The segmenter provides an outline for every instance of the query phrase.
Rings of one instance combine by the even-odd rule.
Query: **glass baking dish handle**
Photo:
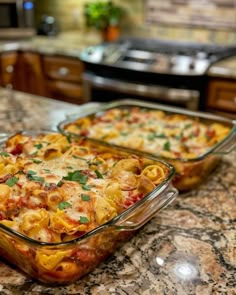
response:
[[[115,229],[120,231],[125,230],[136,230],[140,228],[146,223],[158,212],[163,209],[167,206],[176,198],[178,194],[178,190],[171,186],[170,186],[161,193],[160,195],[156,196],[150,198],[144,202],[134,210],[132,212],[128,212],[128,214],[122,218],[118,220],[119,221],[112,225]]]
[[[7,139],[7,138],[11,136],[13,134],[7,133],[0,133],[0,145],[4,143]]]
[[[227,154],[232,152],[236,147],[236,130],[233,131],[225,141],[219,144],[220,145],[215,148],[217,149],[214,149],[213,154]]]

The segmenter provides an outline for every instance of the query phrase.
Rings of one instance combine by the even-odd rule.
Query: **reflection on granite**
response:
[[[236,164],[236,152],[232,152],[230,155],[224,156],[221,164],[207,180],[204,184],[197,189],[178,197],[174,203],[156,216],[147,224],[143,227],[135,237],[125,244],[110,258],[85,277],[67,286],[50,287],[39,283],[25,275],[20,271],[9,265],[4,260],[0,260],[0,294],[50,294],[54,295],[77,294],[104,294],[154,295],[164,294],[189,295],[224,294],[231,295],[235,294],[236,286],[236,186],[235,178]],[[66,114],[75,113],[81,107],[20,93],[16,93],[10,101],[6,96],[6,92],[0,90],[0,127],[2,131],[14,131],[24,128],[35,129],[56,126],[57,122],[64,118]]]

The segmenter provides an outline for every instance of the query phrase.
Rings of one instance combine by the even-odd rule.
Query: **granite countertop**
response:
[[[13,41],[5,40],[0,40],[0,52],[12,51],[17,50],[28,51],[32,51],[48,55],[61,55],[78,58],[81,51],[86,47],[101,43],[101,39],[100,35],[93,32],[87,31],[76,32],[72,31],[73,32],[60,33],[59,35],[50,37],[44,36],[35,36],[31,38],[24,40]]]
[[[0,41],[0,53],[3,52],[15,50],[32,51],[48,55],[61,55],[75,58],[79,58],[81,51],[82,50],[89,46],[100,44],[102,40],[100,35],[94,32],[84,30],[84,31],[75,32],[73,31],[65,32],[53,37],[40,36],[36,36],[31,38],[27,40],[21,40],[12,42],[8,41]],[[224,59],[224,60],[217,62],[208,69],[207,75],[213,77],[225,78],[229,78],[236,79],[236,56],[233,57]]]
[[[37,282],[6,262],[0,259],[0,294],[50,294],[54,295],[77,294],[85,294],[148,295],[171,294],[182,295],[235,294],[236,286],[236,186],[235,178],[236,164],[236,150],[223,158],[222,162],[210,177],[198,188],[188,193],[179,196],[171,205],[154,217],[138,232],[136,236],[126,243],[105,262],[100,264],[94,271],[72,284],[66,286],[50,287]],[[24,129],[56,128],[58,122],[65,119],[67,115],[77,112],[90,105],[79,106],[18,92],[9,93],[4,89],[0,89],[0,132],[13,132]]]

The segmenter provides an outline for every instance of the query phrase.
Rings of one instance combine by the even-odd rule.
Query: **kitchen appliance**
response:
[[[38,27],[37,32],[38,35],[53,36],[57,35],[58,31],[58,29],[56,21],[54,17],[49,15],[43,15],[40,22]]]
[[[202,44],[135,38],[122,38],[115,42],[105,43],[87,48],[81,53],[80,57],[85,65],[85,71],[83,76],[84,88],[84,95],[89,100],[104,101],[108,101],[121,98],[139,98],[151,101],[155,101],[178,106],[183,106],[193,110],[204,109],[205,92],[207,83],[207,70],[214,62],[232,55],[236,54],[236,47],[206,44]]]
[[[0,0],[0,38],[8,39],[15,38],[31,37],[35,34],[34,21],[34,0]]]

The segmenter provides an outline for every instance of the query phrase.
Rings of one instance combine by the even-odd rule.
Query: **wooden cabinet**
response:
[[[221,111],[223,112],[236,113],[236,80],[230,79],[221,79],[213,78],[209,83],[208,90],[207,107],[211,110]]]
[[[85,99],[83,98],[82,87],[82,79],[81,79],[84,68],[82,62],[75,58],[58,56],[42,56],[42,66],[44,74],[46,87],[48,96],[57,99],[78,104],[84,103]]]
[[[0,54],[0,86],[7,87],[13,87],[13,89],[32,94],[50,97],[56,99],[79,104],[86,102],[87,101],[83,98],[82,87],[82,75],[84,68],[83,63],[76,58],[61,56],[49,56],[40,54],[36,52],[24,51],[17,51],[13,52],[4,52]]]
[[[32,52],[19,52],[18,55],[15,72],[14,83],[14,89],[28,93],[29,93],[37,95],[46,96],[46,90],[44,78],[41,65],[41,57],[39,54]]]
[[[5,52],[0,55],[0,85],[4,87],[10,86],[14,87],[13,82],[14,84],[15,71],[18,55],[18,53],[16,52]]]

